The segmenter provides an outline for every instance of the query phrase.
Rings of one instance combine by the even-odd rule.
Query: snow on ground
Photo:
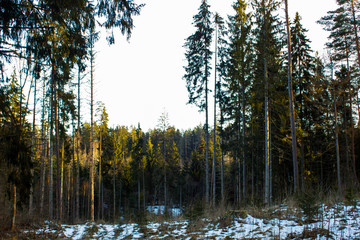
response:
[[[163,205],[155,205],[153,206],[148,206],[147,209],[148,212],[158,215],[163,215],[165,212],[165,206]],[[171,216],[176,217],[180,216],[182,214],[182,210],[179,208],[168,208],[168,211]]]
[[[46,222],[42,228],[35,231],[53,233],[57,231],[65,239],[189,239],[276,239],[360,239],[360,206],[345,206],[343,203],[329,207],[322,204],[319,208],[319,214],[309,223],[304,216],[296,215],[297,210],[290,210],[286,207],[279,208],[271,214],[265,218],[256,218],[248,214],[246,218],[228,216],[212,220],[205,219],[195,220],[183,220],[163,222],[151,222],[147,224],[130,223],[117,225],[89,223],[77,225],[58,225],[54,227],[55,223]]]

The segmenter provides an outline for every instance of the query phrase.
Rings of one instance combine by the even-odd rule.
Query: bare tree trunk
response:
[[[245,83],[243,83],[242,90],[242,129],[242,150],[243,168],[243,178],[242,182],[243,186],[243,198],[247,197],[246,196],[246,170],[245,151],[245,138],[246,128],[245,109]]]
[[[45,166],[46,146],[46,141],[44,141],[45,135],[45,89],[45,82],[44,80],[43,87],[43,94],[42,113],[42,120],[41,135],[41,170],[40,189],[41,187],[40,194],[40,215],[43,215],[43,210],[45,191],[45,177],[46,171]]]
[[[60,169],[60,179],[61,177],[60,184],[60,194],[59,199],[60,203],[59,208],[59,220],[62,221],[63,213],[63,203],[64,185],[64,159],[65,153],[64,155],[65,148],[65,144],[63,140],[62,143],[62,156],[60,160],[61,161],[60,164],[61,168]]]
[[[141,208],[141,191],[140,180],[140,176],[138,176],[138,209],[140,212]]]
[[[16,186],[14,183],[13,188],[13,210],[12,215],[11,230],[13,231],[15,230],[16,214],[16,209],[17,197],[16,190]]]
[[[290,27],[288,13],[288,1],[284,0],[285,2],[285,8],[286,22],[287,34],[288,56],[288,87],[289,97],[290,119],[291,126],[292,146],[293,165],[294,183],[294,192],[298,192],[299,182],[298,172],[297,151],[296,134],[295,123],[294,104],[294,100],[292,82],[292,66],[291,45],[291,40]]]
[[[350,98],[349,96],[350,108],[350,127],[351,147],[352,167],[354,179],[353,180],[355,181],[355,185],[358,185],[358,181],[356,167],[355,148],[354,132],[353,115],[352,102],[352,97],[351,97],[354,90],[351,84],[350,73],[349,55],[350,55],[349,47],[346,41],[346,51],[347,71],[347,75],[349,87],[349,92]],[[356,28],[356,23],[355,26]]]
[[[32,136],[32,142],[34,154],[36,151],[36,128],[35,130],[36,122],[36,95],[37,91],[36,86],[37,80],[38,79],[34,78],[34,100],[33,113],[33,117]],[[31,215],[33,207],[33,181],[30,187],[29,206],[29,214]],[[32,176],[34,171],[32,168],[31,170],[31,174]],[[35,162],[35,159],[33,159],[33,162]],[[33,155],[36,156],[36,154]]]
[[[113,219],[115,222],[116,210],[116,163],[115,152],[113,158],[114,156],[113,169]]]
[[[217,55],[218,31],[218,25],[216,22],[216,27],[215,32],[216,36],[215,37],[215,69],[214,92],[214,129],[213,148],[213,168],[212,172],[213,176],[213,190],[212,188],[213,196],[212,203],[213,207],[215,207],[216,201],[216,124],[217,126],[216,119],[216,115],[217,95]]]
[[[54,88],[54,92],[55,122],[55,145],[56,163],[57,167],[56,176],[56,202],[57,206],[56,213],[56,218],[60,220],[61,210],[62,210],[61,195],[61,163],[59,151],[59,126],[58,105],[58,91],[57,84],[55,81],[53,84]]]
[[[53,87],[49,87],[51,88],[50,103],[51,104],[49,116],[49,121],[50,125],[49,132],[49,215],[50,219],[53,219],[53,162],[52,158],[53,152],[53,145],[52,143],[54,122],[53,122],[54,102],[53,97],[54,99],[54,91]],[[51,85],[53,84],[55,71],[54,66],[52,66],[52,81]]]
[[[341,194],[342,192],[342,188],[340,170],[340,156],[339,145],[338,134],[339,130],[338,129],[337,112],[335,89],[334,91],[334,106],[335,130],[335,135],[336,153],[337,171],[337,177],[338,189]]]
[[[265,58],[264,60],[265,90],[265,102],[264,100],[265,108],[265,181],[264,185],[265,191],[264,190],[265,199],[265,203],[267,206],[270,202],[270,185],[269,181],[270,177],[270,124],[268,104],[268,89],[267,68],[267,63]]]
[[[101,168],[102,156],[101,158],[102,152],[102,139],[101,128],[100,130],[100,151],[99,155],[100,155],[99,161],[99,165],[98,174],[99,174],[98,181],[98,219],[102,219],[101,212],[102,205],[101,200],[101,192],[102,188],[101,183],[102,183]]]
[[[209,130],[208,111],[208,77],[207,75],[208,67],[206,63],[205,70],[205,104],[206,112],[205,133],[206,147],[205,154],[206,160],[206,164],[205,185],[205,189],[206,193],[205,195],[206,199],[206,203],[209,204],[210,200],[209,193],[209,151],[209,135],[208,128]]]
[[[143,207],[144,209],[143,208],[144,212],[146,208],[146,201],[145,194],[146,196],[145,191],[146,191],[145,186],[145,170],[143,167],[142,171],[142,175],[143,187]]]
[[[80,216],[80,195],[79,191],[80,187],[80,162],[79,149],[80,133],[81,111],[80,113],[81,107],[80,109],[81,104],[80,99],[80,91],[81,81],[80,72],[81,72],[80,68],[80,64],[79,63],[78,78],[78,112],[76,140],[76,155],[77,159],[76,172],[76,200],[75,213],[75,217],[76,221],[78,221]]]
[[[90,104],[91,114],[91,123],[90,144],[90,160],[91,164],[90,169],[90,215],[91,221],[94,221],[94,168],[93,147],[93,98],[93,80],[94,82],[93,75],[93,70],[94,72],[93,65],[94,60],[93,43],[93,37],[91,33],[91,39],[90,66],[91,67],[90,71],[91,75],[90,79],[91,89],[91,100]]]

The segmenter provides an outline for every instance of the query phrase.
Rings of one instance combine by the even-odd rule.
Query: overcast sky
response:
[[[100,101],[104,103],[109,114],[109,126],[123,125],[128,126],[140,124],[145,131],[155,128],[162,111],[168,112],[170,124],[180,129],[189,129],[205,122],[205,113],[199,113],[195,106],[187,105],[188,95],[185,82],[182,78],[184,71],[185,59],[183,46],[186,38],[195,31],[192,25],[193,17],[198,11],[201,0],[183,0],[177,1],[171,0],[144,0],[146,5],[141,12],[141,15],[135,18],[135,28],[129,42],[123,37],[117,35],[115,45],[109,46],[105,43],[105,33],[95,47],[97,51],[95,77],[95,101]],[[322,53],[328,35],[316,22],[329,11],[336,9],[336,0],[288,0],[291,20],[297,11],[301,14],[303,26],[309,30],[308,35],[313,50]],[[221,16],[233,15],[232,0],[208,0],[212,12],[219,12]],[[212,109],[214,104],[210,104],[210,126],[213,122]],[[81,117],[85,120],[90,119],[85,111]],[[284,12],[280,10],[280,17],[284,18]]]

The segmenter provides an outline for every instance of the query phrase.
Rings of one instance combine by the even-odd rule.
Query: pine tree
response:
[[[189,95],[189,104],[194,104],[199,107],[200,111],[206,110],[205,111],[206,118],[205,123],[206,157],[205,190],[205,199],[208,204],[210,200],[209,195],[209,161],[208,157],[209,147],[209,136],[208,129],[209,125],[208,120],[208,96],[209,90],[208,85],[211,67],[210,64],[212,53],[210,49],[212,38],[212,34],[214,30],[212,26],[210,7],[207,2],[207,0],[203,0],[199,9],[199,13],[194,16],[194,21],[193,23],[196,29],[195,33],[188,37],[185,44],[186,52],[185,54],[187,62],[187,66],[185,68],[186,73],[184,77]]]
[[[329,11],[327,16],[322,17],[319,23],[324,25],[324,29],[330,32],[329,39],[327,46],[333,50],[333,60],[339,64],[339,66],[345,65],[347,70],[347,79],[349,91],[348,98],[349,108],[352,109],[354,92],[354,87],[352,84],[350,71],[351,65],[350,61],[355,53],[359,53],[357,34],[356,22],[354,20],[352,0],[337,0],[339,8],[333,11]],[[350,121],[349,126],[350,130],[351,146],[352,172],[354,179],[358,182],[356,171],[355,147],[353,115],[351,110],[350,112]],[[348,145],[347,140],[345,145]]]

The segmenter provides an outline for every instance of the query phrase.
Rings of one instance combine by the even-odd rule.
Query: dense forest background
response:
[[[359,84],[360,51],[358,35],[359,25],[359,4],[353,0],[337,0],[338,8],[331,11],[317,22],[330,32],[327,55],[322,57],[312,50],[299,14],[287,24],[283,17],[283,2],[272,0],[235,0],[233,14],[225,18],[211,12],[208,1],[203,0],[193,20],[195,32],[184,41],[186,63],[184,81],[189,93],[189,104],[195,104],[206,116],[205,124],[182,132],[170,123],[166,111],[161,115],[157,126],[147,132],[142,131],[141,125],[109,127],[106,106],[93,100],[95,54],[93,48],[100,27],[108,29],[108,42],[115,43],[113,29],[118,28],[129,39],[133,26],[133,16],[138,15],[144,6],[131,1],[58,1],[50,0],[38,1],[4,0],[0,2],[1,16],[0,64],[1,74],[0,99],[0,217],[3,222],[11,218],[14,226],[16,213],[36,215],[42,218],[70,222],[100,219],[114,222],[121,216],[130,217],[143,213],[147,206],[162,205],[166,208],[179,207],[184,209],[230,205],[235,207],[276,204],[293,195],[309,193],[334,194],[340,197],[349,192],[357,192],[359,187],[359,121],[360,117]],[[88,79],[89,105],[81,104],[81,84],[84,78]],[[208,110],[211,106],[215,108],[215,128],[209,129]],[[79,116],[84,109],[90,109],[90,122],[82,122]],[[208,104],[209,97],[215,97],[214,106]],[[215,78],[215,86],[209,86],[209,78]]]

